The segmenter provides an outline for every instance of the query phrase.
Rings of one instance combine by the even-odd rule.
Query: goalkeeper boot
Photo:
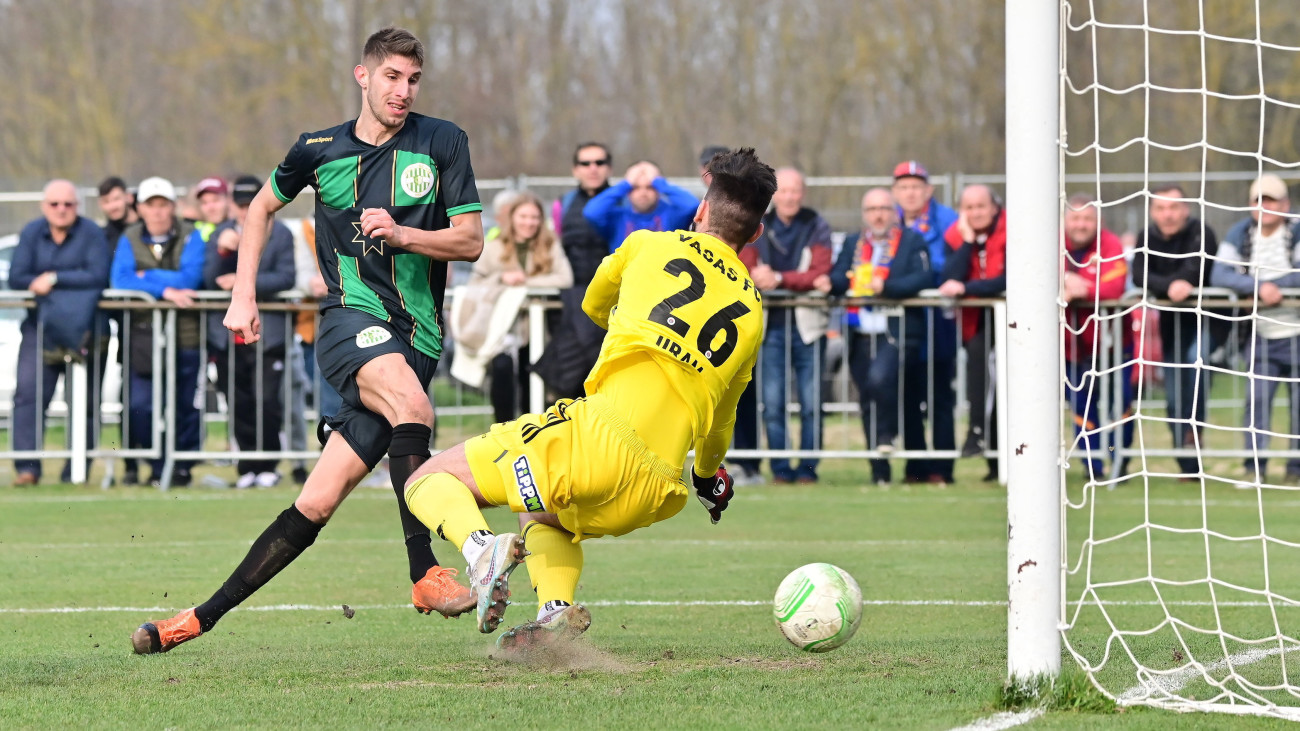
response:
[[[513,532],[497,535],[489,535],[487,545],[469,570],[470,584],[477,597],[477,625],[480,632],[491,633],[496,629],[504,615],[509,595],[508,582],[509,575],[528,554],[522,536]]]
[[[169,619],[155,622],[148,622],[140,626],[132,635],[132,643],[136,654],[155,654],[169,651],[178,645],[201,635],[202,630],[194,609],[190,608]]]
[[[503,650],[525,650],[552,646],[559,642],[575,640],[590,627],[591,619],[589,611],[581,605],[571,605],[563,604],[537,620],[529,622],[506,631],[498,638],[497,647]]]
[[[457,582],[455,578],[459,572],[453,568],[433,566],[427,572],[425,576],[412,587],[412,602],[419,613],[429,614],[436,611],[447,618],[454,618],[476,607],[476,598],[470,590]]]

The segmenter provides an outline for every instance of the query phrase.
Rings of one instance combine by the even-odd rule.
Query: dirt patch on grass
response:
[[[635,672],[642,668],[627,663],[617,656],[596,647],[582,639],[562,641],[543,647],[504,650],[494,647],[487,653],[490,659],[516,664],[553,672],[595,671],[617,673]]]
[[[723,663],[735,666],[748,667],[763,670],[781,671],[821,667],[821,663],[813,658],[786,658],[780,659],[752,657],[741,657],[739,658],[722,658]]]

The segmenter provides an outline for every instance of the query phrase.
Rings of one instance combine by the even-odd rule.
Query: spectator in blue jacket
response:
[[[205,252],[202,235],[176,216],[176,194],[172,183],[160,177],[151,177],[141,182],[137,191],[137,207],[141,220],[127,228],[118,242],[111,270],[111,284],[114,289],[138,290],[185,310],[192,307],[194,290],[201,286]],[[182,450],[197,450],[200,445],[200,414],[194,403],[200,369],[200,321],[198,313],[181,311],[176,316],[176,350],[163,357],[164,367],[174,368],[176,373],[176,423],[175,446]],[[152,386],[155,376],[152,370],[152,349],[165,347],[163,342],[154,343],[151,318],[137,315],[130,320],[130,351],[127,355],[129,376],[128,447],[152,447]],[[191,483],[190,462],[177,462],[172,479],[172,485],[185,486]],[[157,483],[161,476],[163,462],[152,459],[152,481]]]
[[[907,308],[904,316],[883,314],[866,305],[846,307],[844,326],[849,373],[858,391],[862,422],[868,446],[886,454],[893,450],[899,422],[899,393],[925,389],[927,379],[922,370],[905,368],[899,366],[918,362],[925,333],[925,309]],[[927,243],[916,231],[899,225],[892,194],[885,188],[873,188],[862,199],[863,231],[847,235],[829,275],[819,276],[813,286],[831,296],[910,298],[932,285],[933,279]],[[925,437],[919,413],[905,421],[904,445],[906,449],[925,449]],[[873,480],[878,484],[887,484],[892,480],[888,459],[871,459]],[[910,405],[919,409],[920,400],[910,399]]]
[[[904,433],[908,432],[909,415],[922,419],[922,402],[931,424],[934,450],[956,450],[955,433],[956,394],[954,384],[958,338],[954,316],[951,310],[932,308],[925,310],[927,337],[916,365],[925,363],[933,382],[915,393],[904,393]],[[937,286],[948,253],[943,234],[958,220],[957,212],[933,199],[934,190],[928,179],[928,172],[920,162],[910,160],[899,163],[893,171],[894,182],[892,191],[897,203],[897,215],[904,226],[920,234],[927,244],[933,276],[932,288]],[[917,459],[909,460],[905,469],[907,481],[947,484],[953,482],[953,459]]]
[[[666,182],[655,163],[642,161],[634,164],[628,169],[624,180],[608,188],[588,201],[582,213],[608,242],[610,254],[616,250],[627,235],[637,230],[668,231],[688,228],[700,202],[691,192]]]
[[[44,448],[44,417],[60,375],[71,361],[85,362],[94,338],[108,332],[97,305],[109,278],[103,231],[93,222],[79,215],[76,186],[66,180],[53,180],[45,185],[41,206],[43,217],[31,222],[21,231],[9,273],[9,288],[29,291],[36,296],[36,305],[22,322],[13,410],[12,444],[15,451],[34,451]],[[15,485],[36,485],[42,476],[40,459],[15,460]],[[64,388],[69,408],[84,408],[89,412],[88,429],[93,434],[94,408],[99,403],[97,379],[91,378],[92,388],[84,405],[71,402],[72,389]],[[70,482],[71,464],[64,468],[62,481]]]
[[[223,326],[224,310],[208,312],[207,338],[210,358],[216,363],[218,387],[226,396],[230,426],[235,442],[241,451],[278,451],[282,449],[281,433],[284,421],[283,378],[285,373],[286,345],[292,337],[292,321],[288,312],[265,311],[262,320],[262,337],[259,343],[248,345],[236,338]],[[205,289],[227,291],[233,289],[238,257],[239,241],[250,204],[262,187],[262,180],[255,176],[245,175],[235,179],[231,190],[234,218],[218,225],[208,238],[203,277]],[[293,288],[296,277],[293,235],[285,225],[277,221],[272,226],[262,257],[255,284],[257,299],[264,301],[272,299],[278,293]],[[249,459],[239,458],[237,488],[272,487],[280,481],[276,459]]]

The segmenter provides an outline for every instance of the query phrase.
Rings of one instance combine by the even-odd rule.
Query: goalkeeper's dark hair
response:
[[[716,154],[708,163],[706,170],[712,181],[704,198],[709,204],[709,219],[707,224],[711,233],[732,244],[743,245],[754,236],[777,188],[775,170],[757,158],[754,148],[741,148]]]

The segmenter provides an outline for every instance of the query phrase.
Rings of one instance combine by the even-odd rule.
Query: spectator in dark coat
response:
[[[926,332],[925,308],[908,307],[903,315],[886,315],[869,306],[846,308],[844,327],[849,372],[858,390],[862,421],[868,447],[886,454],[892,452],[898,431],[900,392],[925,388],[927,379],[922,369],[915,367],[922,362],[920,353]],[[867,191],[862,202],[863,230],[847,236],[829,275],[819,276],[813,283],[818,290],[836,296],[875,296],[887,299],[913,298],[933,283],[928,246],[918,233],[899,224],[891,192],[881,187]],[[925,438],[920,413],[905,421],[904,446],[908,449],[925,449]],[[888,459],[871,459],[873,481],[887,485],[892,478]],[[917,408],[923,399],[912,399]]]
[[[787,449],[786,404],[794,399],[800,404],[800,450],[821,449],[821,367],[824,354],[827,319],[824,308],[767,307],[765,333],[761,351],[761,394],[768,447],[774,450]],[[741,251],[740,257],[749,269],[755,286],[764,292],[779,289],[797,292],[813,291],[816,277],[829,274],[831,267],[831,232],[829,224],[814,210],[803,206],[805,187],[803,175],[793,168],[784,168],[776,172],[778,187],[773,199],[774,209],[763,217],[764,234]],[[793,469],[788,458],[775,458],[769,461],[775,483],[816,483],[818,459],[801,459],[798,469]],[[795,399],[788,398],[786,360],[792,364],[798,389]]]
[[[225,392],[232,433],[240,451],[276,451],[282,448],[281,431],[284,420],[282,384],[285,370],[286,343],[292,335],[290,313],[265,312],[262,321],[262,337],[258,344],[247,345],[230,334],[222,323],[225,312],[218,310],[208,313],[207,339],[211,357],[216,363],[219,389]],[[203,278],[205,289],[229,291],[233,288],[238,258],[239,239],[249,206],[263,182],[255,176],[241,176],[234,181],[231,194],[234,218],[217,226],[208,239]],[[272,300],[277,293],[293,288],[296,277],[293,235],[283,223],[273,222],[255,282],[258,300]],[[237,488],[270,487],[279,482],[275,459],[241,459],[237,463]]]
[[[1181,307],[1197,288],[1208,286],[1212,266],[1211,259],[1219,250],[1215,232],[1192,215],[1180,185],[1168,184],[1151,190],[1150,218],[1152,222],[1140,242],[1133,259],[1132,272],[1134,286],[1144,290],[1149,298],[1171,301],[1174,306],[1159,306],[1159,330],[1163,357],[1167,363],[1164,379],[1168,416],[1174,446],[1189,449],[1188,456],[1176,458],[1180,472],[1189,479],[1200,472],[1199,460],[1193,451],[1200,428],[1206,417],[1206,402],[1209,391],[1209,372],[1194,364],[1200,357],[1204,363],[1211,351],[1208,334],[1201,326],[1201,319],[1193,309]]]
[[[29,291],[36,296],[36,305],[22,322],[13,410],[12,441],[15,451],[35,451],[44,448],[44,417],[59,377],[72,362],[85,362],[92,346],[92,339],[108,332],[97,306],[102,290],[108,285],[109,269],[103,232],[95,223],[79,215],[76,187],[67,180],[52,180],[45,186],[41,206],[43,216],[23,228],[10,266],[9,288]],[[15,485],[35,485],[41,480],[40,459],[15,460]],[[88,411],[88,433],[93,433],[98,387],[92,387],[85,404],[73,404],[71,388],[64,388],[69,407]],[[62,482],[71,481],[70,465],[64,467]]]

